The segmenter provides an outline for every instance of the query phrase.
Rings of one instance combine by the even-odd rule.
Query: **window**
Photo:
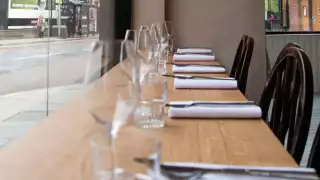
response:
[[[320,31],[320,0],[265,0],[265,19],[266,31]]]

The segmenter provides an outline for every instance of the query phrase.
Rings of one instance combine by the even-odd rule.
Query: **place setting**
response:
[[[237,82],[234,78],[226,77],[211,77],[203,75],[188,75],[180,74],[167,73],[161,75],[170,78],[174,78],[174,80],[173,84],[175,89],[227,89],[236,89],[237,87]]]
[[[173,61],[199,61],[197,62],[206,61],[215,61],[216,59],[214,54],[209,54],[193,53],[179,53],[177,52],[173,54]]]
[[[257,119],[261,118],[262,111],[261,111],[260,107],[256,105],[253,101],[171,101],[164,105],[168,108],[168,117],[175,119],[191,118],[200,119],[234,119]]]

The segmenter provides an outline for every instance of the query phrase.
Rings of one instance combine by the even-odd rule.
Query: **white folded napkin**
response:
[[[176,61],[213,61],[215,60],[215,56],[213,55],[197,54],[174,54],[173,56],[173,60]]]
[[[239,176],[239,175],[223,173],[209,173],[205,174],[200,178],[203,180],[221,179],[222,180],[235,180],[233,179],[242,180],[277,180],[290,179],[290,177],[300,177],[304,180],[305,173],[311,173],[308,176],[316,179],[316,173],[314,169],[310,168],[296,168],[284,167],[252,166],[247,166],[225,165],[214,164],[194,163],[188,163],[166,162],[162,165],[171,166],[185,168],[191,167],[194,168],[206,169],[219,170],[223,169],[226,170],[256,170],[278,172],[286,171],[293,172],[301,173],[301,176],[298,174],[290,174],[289,172],[287,178],[283,177],[276,178],[274,177],[267,177],[257,176],[247,175],[249,176],[243,175]]]
[[[173,65],[172,70],[173,73],[223,73],[225,72],[225,68],[220,66],[203,66],[197,65],[179,66]]]
[[[221,80],[213,79],[183,79],[175,78],[174,81],[174,87],[177,89],[190,89],[188,88],[197,89],[233,89],[237,88],[237,81],[233,79],[234,80],[230,80],[230,78],[221,78]]]
[[[178,48],[177,51],[179,53],[212,53],[212,50],[211,49],[201,48]]]
[[[236,119],[243,118],[261,118],[262,112],[260,107],[256,105],[193,105],[195,106],[185,107],[170,107],[168,113],[170,118],[238,118]],[[202,102],[200,101],[173,101],[168,104],[170,104],[187,105],[196,102]],[[223,103],[225,102],[217,101],[219,102],[214,102],[217,103]],[[206,102],[207,103],[211,101]]]

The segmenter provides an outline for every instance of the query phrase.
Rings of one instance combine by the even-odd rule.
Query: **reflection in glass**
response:
[[[320,30],[320,18],[319,13],[320,1],[318,0],[265,0],[265,26],[267,31],[316,31]]]

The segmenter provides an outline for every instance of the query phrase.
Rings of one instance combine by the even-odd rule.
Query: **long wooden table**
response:
[[[0,180],[85,180],[90,179],[91,173],[88,167],[91,166],[90,139],[93,134],[104,131],[103,127],[94,121],[94,119],[89,115],[86,104],[85,98],[79,97],[53,113],[30,131],[25,137],[15,142],[5,149],[0,150]],[[298,166],[262,120],[243,120],[235,119],[225,120],[221,119],[203,120],[198,119],[192,120],[172,120],[167,117],[167,125],[164,129],[145,130],[152,135],[158,137],[162,142],[162,161],[197,162],[242,165],[279,166],[286,166],[294,167]],[[237,90],[176,90],[173,86],[173,79],[168,77],[168,101],[177,100],[215,100],[234,101],[236,100],[243,101],[247,99]],[[115,94],[125,85],[127,80],[120,68],[118,64],[106,74],[106,75],[96,82],[95,86],[91,92],[92,97],[107,98],[111,101],[115,101]],[[117,88],[108,92],[103,91],[103,85],[107,82]],[[225,74],[203,74],[207,76],[228,76]],[[171,71],[171,64],[166,68]]]

